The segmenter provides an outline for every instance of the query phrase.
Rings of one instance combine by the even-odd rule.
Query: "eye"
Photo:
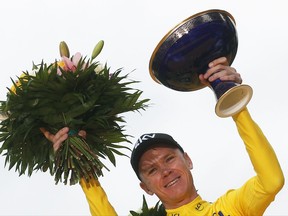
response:
[[[166,158],[166,162],[172,162],[174,160],[175,156],[173,155],[171,155]]]
[[[154,168],[149,169],[148,171],[148,175],[152,175],[156,173],[157,171],[157,169],[153,167]]]

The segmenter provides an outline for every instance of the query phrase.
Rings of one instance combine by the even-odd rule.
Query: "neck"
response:
[[[162,202],[166,210],[167,209],[175,209],[187,204],[191,202],[197,197],[198,197],[198,194],[196,190],[191,194],[192,195],[187,196],[183,199],[176,202],[174,201],[169,200],[171,201],[167,201],[169,202],[163,200]]]

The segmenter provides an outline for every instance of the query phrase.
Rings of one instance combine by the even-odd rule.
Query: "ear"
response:
[[[184,156],[184,158],[186,163],[190,170],[194,169],[193,168],[193,164],[191,159],[187,153],[185,151]]]
[[[150,191],[146,184],[142,182],[140,182],[140,186],[147,194],[152,195],[155,193],[151,191]]]

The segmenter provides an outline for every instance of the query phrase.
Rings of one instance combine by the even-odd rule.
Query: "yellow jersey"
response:
[[[176,209],[166,209],[167,216],[261,216],[269,205],[274,199],[277,193],[280,191],[284,184],[284,176],[275,153],[270,144],[256,123],[252,119],[246,107],[244,110],[234,116],[233,117],[240,136],[244,143],[255,171],[257,175],[250,179],[240,188],[227,191],[224,195],[218,198],[215,202],[211,203],[204,200],[199,196],[189,203]],[[93,185],[88,185],[83,182],[81,184],[89,204],[91,213],[94,216],[112,216],[117,215],[113,207],[109,202],[107,196],[98,181],[96,179]]]
[[[257,175],[248,180],[243,186],[237,189],[230,190],[225,194],[212,203],[205,201],[199,196],[191,202],[176,209],[166,209],[167,216],[261,216],[269,205],[274,199],[276,195],[284,185],[284,177],[275,153],[270,144],[256,123],[252,119],[246,107],[244,110],[234,116],[233,119],[235,122],[240,136],[244,143],[255,171]]]

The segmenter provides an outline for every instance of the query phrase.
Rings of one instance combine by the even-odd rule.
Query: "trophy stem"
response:
[[[227,117],[232,116],[236,114],[242,110],[249,102],[252,98],[253,90],[249,85],[244,85],[237,84],[233,82],[228,82],[217,80],[211,83],[210,83],[218,101],[217,102],[215,108],[215,113],[220,117]]]

